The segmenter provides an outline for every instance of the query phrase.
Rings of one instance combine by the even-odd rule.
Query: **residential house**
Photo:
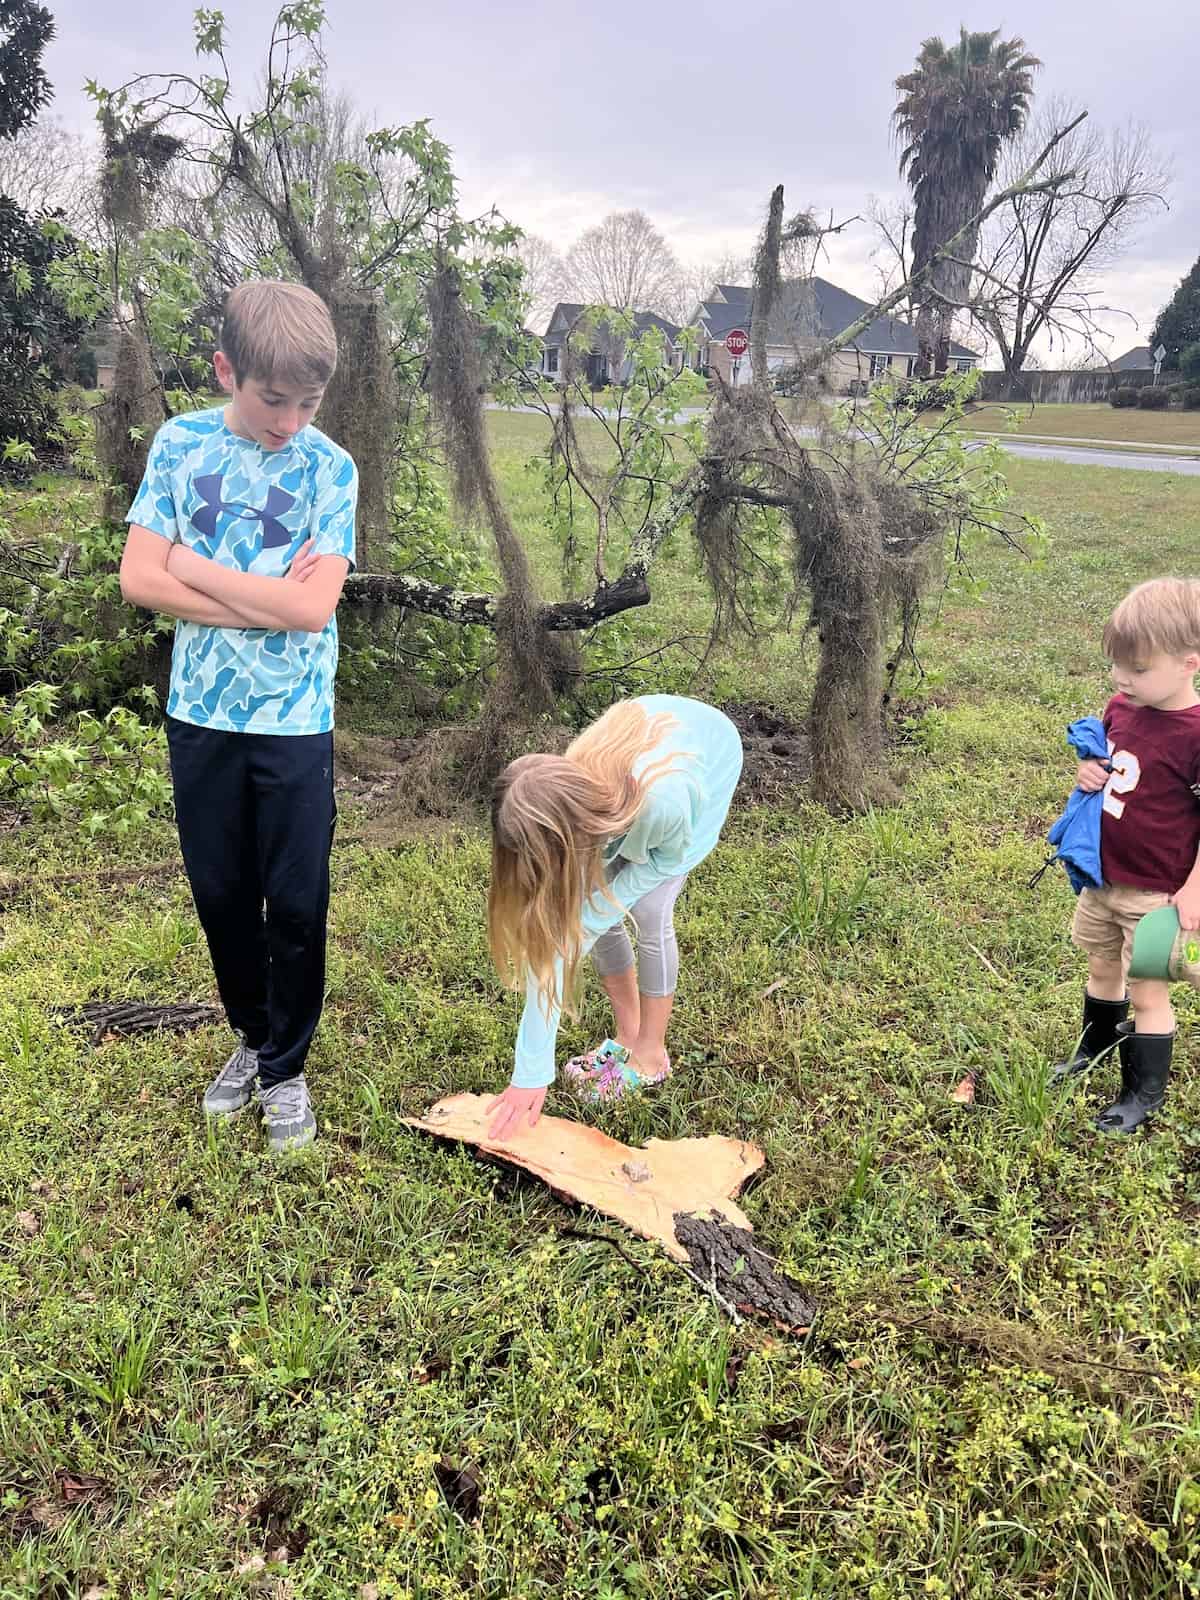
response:
[[[104,392],[112,390],[115,374],[118,329],[111,321],[98,323],[84,343],[94,351],[96,361],[97,387]]]
[[[632,369],[625,336],[613,333],[606,322],[600,322],[593,331],[590,350],[582,357],[582,376],[589,387],[596,388],[628,382]],[[542,340],[541,375],[557,382],[564,381],[568,341],[588,307],[580,304],[558,303]],[[669,352],[675,349],[681,330],[678,326],[651,312],[637,312],[633,318],[633,338],[639,338],[651,328],[663,332]]]
[[[1152,353],[1148,344],[1131,348],[1110,364],[1111,370],[1116,372],[1139,371],[1152,369],[1154,364]]]
[[[830,338],[840,333],[870,310],[869,303],[819,277],[786,283],[769,320],[766,355],[768,370],[789,366]],[[919,347],[911,325],[890,313],[876,317],[849,347],[833,355],[826,369],[826,379],[834,392],[847,393],[886,377],[912,376]],[[735,363],[723,343],[730,330],[740,329],[750,336],[753,322],[753,290],[744,286],[717,285],[692,318],[701,330],[701,342],[691,361],[698,370],[716,370],[726,381],[744,385],[752,378],[750,352]],[[981,354],[952,341],[950,349],[951,370],[971,370],[981,361]]]

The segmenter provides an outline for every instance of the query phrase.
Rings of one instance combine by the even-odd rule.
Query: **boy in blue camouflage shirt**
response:
[[[335,609],[353,560],[357,475],[352,458],[311,424],[337,360],[336,335],[321,298],[299,285],[261,280],[239,285],[228,297],[215,369],[228,404],[168,420],[153,440],[142,485],[129,511],[120,583],[127,601],[177,617],[167,711],[167,730],[181,850],[224,1008],[240,1042],[203,1096],[209,1115],[232,1115],[259,1099],[271,1150],[278,1152],[310,1143],[317,1131],[303,1067],[323,1003],[330,850],[335,818],[332,753],[333,691],[338,649]]]

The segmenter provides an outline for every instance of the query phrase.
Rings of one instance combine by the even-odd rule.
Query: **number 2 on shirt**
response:
[[[1104,790],[1103,811],[1117,819],[1122,818],[1126,802],[1118,797],[1132,792],[1138,785],[1141,774],[1140,763],[1135,755],[1128,751],[1115,751],[1110,756],[1112,774]]]

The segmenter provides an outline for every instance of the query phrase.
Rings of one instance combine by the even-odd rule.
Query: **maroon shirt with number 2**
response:
[[[1104,790],[1101,831],[1101,854],[1104,883],[1127,885],[1170,894],[1179,890],[1193,869],[1200,844],[1200,706],[1167,712],[1137,705],[1119,693],[1111,699],[1103,715],[1113,772]]]

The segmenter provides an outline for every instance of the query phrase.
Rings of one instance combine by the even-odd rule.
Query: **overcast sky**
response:
[[[491,206],[565,249],[577,233],[612,209],[642,208],[685,259],[700,260],[751,247],[772,186],[784,182],[789,209],[811,205],[842,218],[864,210],[869,196],[888,197],[899,189],[889,127],[895,76],[909,69],[925,36],[955,37],[960,23],[1020,35],[1045,65],[1037,76],[1039,94],[1076,98],[1100,124],[1144,122],[1176,168],[1170,210],[1143,227],[1124,261],[1105,278],[1106,299],[1138,320],[1113,320],[1113,355],[1146,337],[1157,311],[1200,252],[1200,199],[1189,160],[1200,146],[1200,36],[1186,0],[1029,0],[981,9],[905,0],[862,0],[856,5],[692,0],[615,0],[574,6],[555,0],[441,0],[420,8],[384,0],[327,0],[326,50],[332,82],[387,125],[426,117],[453,150],[464,206],[475,212]],[[48,0],[59,34],[46,56],[60,118],[83,129],[92,116],[81,86],[91,76],[109,88],[138,73],[187,69],[193,64],[191,0]],[[235,79],[251,86],[263,62],[276,0],[239,0],[228,8]],[[822,274],[861,294],[874,288],[870,229],[862,223],[833,244]]]

